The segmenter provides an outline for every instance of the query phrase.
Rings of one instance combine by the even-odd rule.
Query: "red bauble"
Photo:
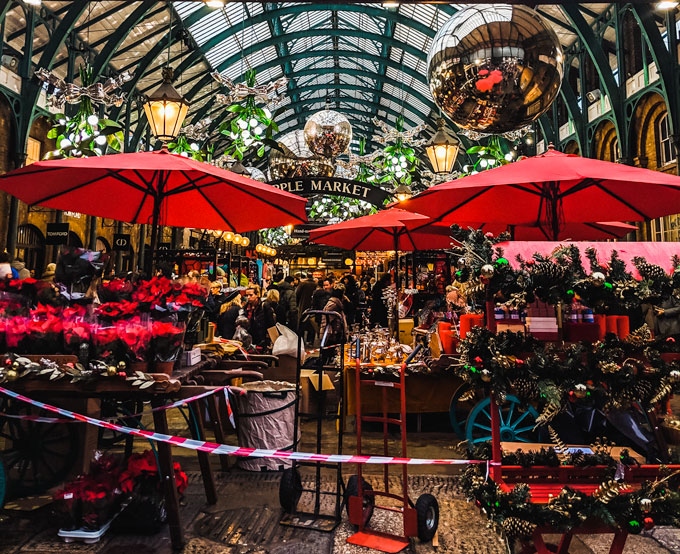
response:
[[[643,521],[645,530],[649,530],[653,528],[655,524],[653,519],[650,517],[645,517]]]

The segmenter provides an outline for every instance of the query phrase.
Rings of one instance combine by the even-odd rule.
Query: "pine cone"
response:
[[[652,264],[645,262],[639,262],[636,266],[640,275],[644,279],[654,280],[657,279],[661,279],[666,276],[665,271],[660,266]]]
[[[644,346],[648,343],[652,341],[652,337],[651,332],[647,324],[643,324],[642,326],[629,334],[625,340],[629,343],[634,346]]]
[[[533,399],[538,398],[539,391],[536,382],[532,380],[524,378],[516,378],[512,383],[512,387],[518,397],[525,399]]]
[[[529,521],[512,516],[504,519],[502,527],[508,538],[523,537],[527,538],[531,536],[537,525]]]
[[[536,276],[541,276],[545,277],[549,279],[559,279],[564,276],[564,271],[562,267],[554,263],[550,262],[542,262],[535,265],[532,272]]]

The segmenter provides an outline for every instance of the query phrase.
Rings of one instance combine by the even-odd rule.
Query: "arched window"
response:
[[[79,248],[83,248],[83,243],[79,236],[73,231],[69,231],[67,239],[67,246],[75,247]]]
[[[110,252],[111,248],[109,243],[107,239],[103,237],[99,236],[98,236],[96,240],[96,250],[98,251],[102,251],[106,253]]]
[[[40,276],[44,268],[45,256],[45,247],[43,235],[38,228],[33,225],[27,224],[18,226],[17,243],[17,257],[23,259],[25,264],[26,268],[35,270],[35,274]]]
[[[657,121],[656,128],[658,154],[657,165],[658,167],[662,167],[671,163],[675,162],[676,156],[676,152],[675,147],[672,143],[669,125],[668,114],[664,113]]]
[[[620,156],[619,151],[619,146],[618,137],[612,139],[609,145],[609,160],[612,162],[617,162]]]

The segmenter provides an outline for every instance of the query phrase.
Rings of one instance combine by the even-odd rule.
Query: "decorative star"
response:
[[[55,108],[62,108],[66,103],[73,104],[79,103],[83,96],[90,98],[92,102],[108,106],[120,107],[125,100],[125,94],[111,94],[119,88],[126,82],[131,80],[133,76],[130,72],[125,71],[117,76],[106,79],[103,83],[95,83],[86,87],[79,86],[72,83],[67,83],[52,72],[44,68],[39,68],[34,72],[38,79],[47,84],[48,103]]]
[[[229,90],[229,94],[218,94],[216,98],[218,102],[229,105],[242,100],[250,95],[254,95],[258,101],[268,105],[270,109],[277,107],[283,100],[285,96],[284,91],[280,90],[285,88],[288,82],[288,77],[282,77],[276,80],[263,85],[251,87],[243,83],[235,83],[229,78],[217,72],[212,72],[212,77]]]
[[[394,128],[388,126],[387,124],[376,117],[374,117],[372,122],[381,129],[382,134],[372,136],[374,140],[381,144],[385,144],[389,142],[393,142],[399,139],[413,146],[419,146],[425,143],[428,139],[414,139],[414,137],[422,132],[426,128],[426,124],[420,124],[413,128],[406,131],[398,131]]]

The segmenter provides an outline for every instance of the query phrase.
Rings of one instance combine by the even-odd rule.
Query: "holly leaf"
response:
[[[140,390],[143,389],[145,389],[150,387],[156,382],[152,380],[149,381],[146,381],[144,382],[139,386]]]

